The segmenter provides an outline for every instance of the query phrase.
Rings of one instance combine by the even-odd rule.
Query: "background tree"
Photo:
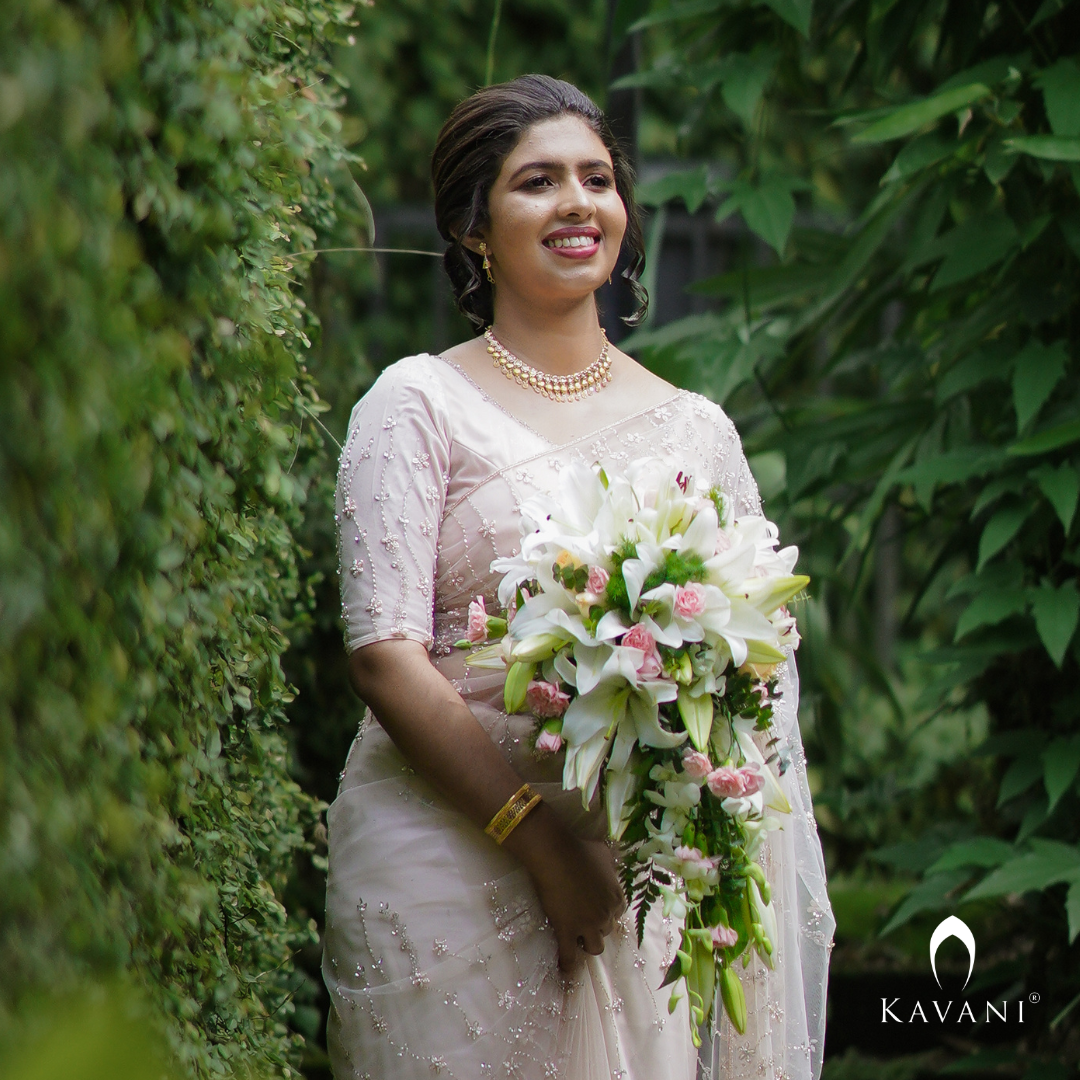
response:
[[[886,935],[926,912],[960,911],[992,958],[979,987],[1010,998],[1036,990],[1043,999],[1024,1040],[1001,1058],[1029,1076],[1058,1075],[1048,1061],[1076,1063],[1080,908],[1077,690],[1077,455],[1080,431],[1076,373],[1080,244],[1080,8],[1071,3],[896,0],[892,3],[704,2],[642,4],[636,13],[648,62],[624,84],[646,88],[654,111],[674,121],[673,149],[701,163],[670,174],[643,193],[655,204],[681,198],[692,210],[711,201],[719,218],[740,214],[750,234],[739,269],[693,286],[718,302],[715,312],[637,335],[628,346],[657,370],[725,403],[739,424],[787,538],[800,544],[814,585],[803,615],[804,721],[816,770],[817,799],[844,924],[845,879],[881,863],[918,880],[886,920]],[[923,770],[927,735],[954,743],[948,764]]]

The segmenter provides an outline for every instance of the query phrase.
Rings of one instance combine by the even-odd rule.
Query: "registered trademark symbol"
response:
[[[1029,1001],[1033,1004],[1040,1002],[1040,994],[1037,992],[1031,992],[1029,995]]]

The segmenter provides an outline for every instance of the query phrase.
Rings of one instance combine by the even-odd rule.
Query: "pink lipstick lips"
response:
[[[561,256],[576,259],[587,259],[599,250],[601,237],[600,230],[590,227],[566,227],[552,232],[542,241],[545,247]]]

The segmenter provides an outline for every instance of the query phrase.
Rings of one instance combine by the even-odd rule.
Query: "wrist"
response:
[[[550,868],[560,849],[566,842],[566,829],[554,811],[542,801],[513,831],[502,846],[519,860],[534,879],[542,878],[544,871]]]

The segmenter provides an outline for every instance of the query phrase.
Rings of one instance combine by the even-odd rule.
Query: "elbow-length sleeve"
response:
[[[438,382],[422,358],[410,358],[388,367],[353,410],[339,466],[335,513],[339,536],[339,570],[346,647],[350,652],[380,639],[403,638],[418,640],[430,649],[433,641],[433,593],[439,529],[445,499],[450,463],[450,438]]]
[[[780,782],[792,810],[781,818],[781,829],[769,835],[762,852],[762,864],[770,884],[778,937],[771,970],[756,955],[744,980],[749,1020],[745,1034],[739,1036],[725,1017],[716,1030],[711,1056],[714,1076],[732,1080],[749,1080],[762,1075],[793,1080],[815,1080],[820,1076],[824,1043],[828,967],[835,922],[828,897],[825,866],[807,779],[806,762],[798,721],[799,681],[794,651],[788,647],[786,661],[778,667],[774,722],[782,771]],[[724,491],[732,498],[735,517],[763,514],[758,488],[733,425],[723,414],[718,424],[714,467]]]

